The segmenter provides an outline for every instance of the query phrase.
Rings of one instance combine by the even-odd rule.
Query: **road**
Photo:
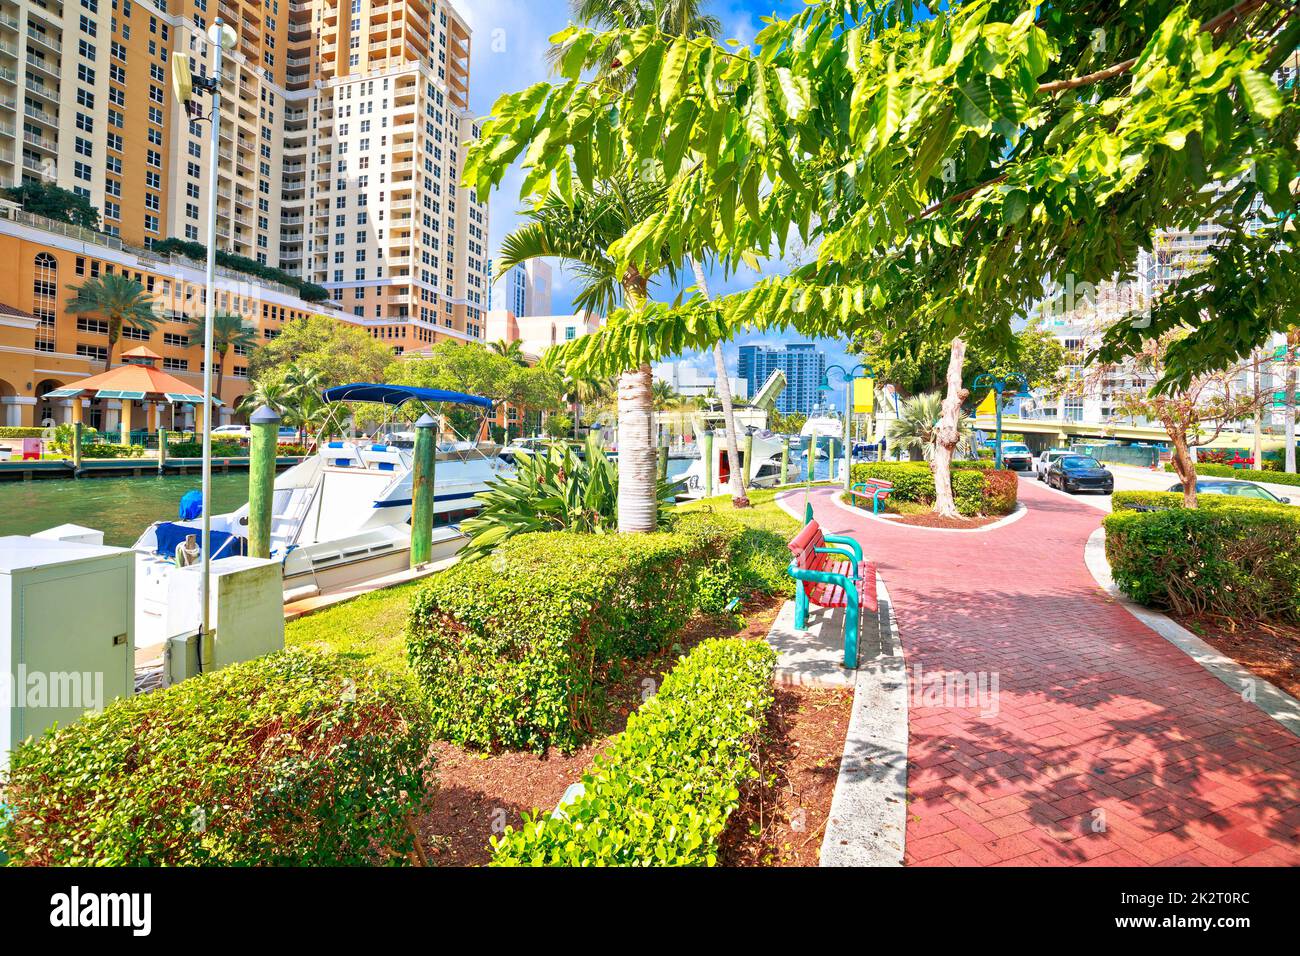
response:
[[[1115,491],[1166,491],[1179,480],[1173,473],[1123,465],[1107,465],[1115,477]],[[1062,495],[1108,512],[1112,507],[1111,496],[1092,492],[1071,494],[1047,487],[1045,483],[1037,482],[1034,472],[1019,472],[1021,483],[1029,482],[1054,494]],[[1259,483],[1279,497],[1289,497],[1294,505],[1300,505],[1300,490],[1294,487],[1264,483]]]

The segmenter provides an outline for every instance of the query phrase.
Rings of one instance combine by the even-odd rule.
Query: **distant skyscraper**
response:
[[[502,299],[499,306],[508,310],[518,316],[535,316],[551,314],[551,286],[552,274],[550,266],[542,260],[531,260],[507,270],[502,279]]]
[[[775,405],[782,414],[798,413],[809,414],[820,403],[822,394],[819,389],[827,367],[826,355],[811,343],[800,343],[779,347],[756,345],[741,346],[739,353],[739,376],[746,381],[750,396],[756,394],[772,372],[778,369],[784,372],[787,378],[787,385]]]

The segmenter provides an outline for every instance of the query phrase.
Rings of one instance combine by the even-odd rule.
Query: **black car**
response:
[[[1113,493],[1114,481],[1112,473],[1093,457],[1082,455],[1065,455],[1051,463],[1046,473],[1046,481],[1048,485],[1070,493],[1081,491],[1096,491],[1108,494]]]

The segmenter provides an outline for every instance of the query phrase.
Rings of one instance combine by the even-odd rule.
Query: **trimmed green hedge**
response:
[[[1294,486],[1300,486],[1300,475],[1281,471],[1242,468],[1237,469],[1230,466],[1208,463],[1197,463],[1197,474],[1201,477],[1221,477]],[[1176,473],[1176,470],[1172,464],[1166,463],[1165,471]]]
[[[594,535],[571,532],[532,533],[511,538],[486,559],[461,563],[432,578],[413,600],[407,646],[410,664],[428,699],[436,734],[458,743],[484,748],[573,749],[589,736],[611,669],[668,647],[695,609],[695,577],[698,570],[722,555],[705,553],[719,542],[702,530],[697,534]]]
[[[1018,498],[1018,479],[1013,471],[993,469],[986,460],[952,462],[952,481],[955,504],[962,515],[1005,515],[1015,510]],[[929,464],[921,462],[880,462],[853,465],[850,478],[854,483],[873,478],[893,482],[892,499],[928,505],[933,503],[935,496],[934,476]]]
[[[703,510],[681,513],[673,519],[672,530],[695,541],[695,550],[708,562],[697,579],[699,608],[708,613],[719,613],[732,598],[752,591],[794,597],[794,583],[786,571],[791,557],[786,543],[794,534],[742,520],[730,514],[716,512],[708,505]],[[752,519],[756,511],[750,510],[747,517]]]
[[[170,689],[126,698],[13,751],[4,800],[16,811],[11,825],[0,830],[0,848],[13,863],[43,865],[349,865],[403,859],[415,846],[410,814],[421,810],[431,794],[427,765],[428,724],[411,682],[360,667],[341,658],[293,651],[274,654],[188,680]]]
[[[99,442],[82,444],[81,452],[83,459],[117,459],[138,458],[143,456],[145,450],[143,446],[137,445],[124,445]]]
[[[36,438],[40,438],[44,437],[46,429],[39,427],[25,427],[3,426],[0,429],[0,439]]]
[[[1119,491],[1112,494],[1112,511],[1128,510],[1147,511],[1183,507],[1183,492],[1133,491]],[[1228,495],[1200,493],[1197,497],[1198,507],[1220,508],[1227,507],[1255,507],[1287,509],[1291,506],[1261,499],[1254,499]]]
[[[202,458],[202,440],[198,441],[169,443],[167,453],[169,458]],[[212,441],[212,454],[214,458],[233,457],[247,457],[250,453],[248,447],[233,441]]]
[[[1300,510],[1287,506],[1208,495],[1201,497],[1202,506],[1192,510],[1146,498],[1145,503],[1160,510],[1131,511],[1132,497],[1105,519],[1106,551],[1117,586],[1137,602],[1182,613],[1213,613],[1244,621],[1300,620]]]
[[[733,639],[707,640],[682,659],[664,681],[660,691],[629,718],[626,729],[583,777],[584,792],[556,818],[543,811],[526,818],[521,830],[509,828],[500,839],[493,838],[493,866],[715,865],[719,839],[740,800],[740,785],[758,775],[753,757],[773,699],[772,676],[776,653],[765,642]]]

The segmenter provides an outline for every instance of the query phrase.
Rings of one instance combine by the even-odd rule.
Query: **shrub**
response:
[[[702,509],[678,514],[672,525],[673,531],[692,539],[694,550],[708,562],[720,554],[735,574],[720,582],[716,572],[710,570],[700,584],[702,588],[729,586],[733,589],[727,600],[745,590],[758,591],[767,594],[793,596],[793,581],[787,573],[790,557],[787,542],[798,530],[798,526],[781,514],[770,528],[765,521],[757,520],[760,513],[757,509],[746,509],[744,522],[732,515],[716,512],[706,505]],[[708,612],[712,604],[702,597],[700,609]]]
[[[694,610],[694,576],[703,560],[693,542],[683,535],[606,535],[554,532],[517,536],[500,547],[491,559],[461,563],[432,578],[413,600],[408,639],[408,658],[430,705],[435,733],[456,742],[486,748],[502,747],[541,750],[549,746],[574,748],[590,733],[611,668],[668,647]]]
[[[618,465],[609,458],[598,434],[589,434],[582,458],[568,442],[551,442],[543,452],[519,454],[513,474],[505,474],[489,480],[488,489],[475,497],[482,511],[461,523],[461,528],[471,539],[462,556],[470,560],[480,558],[514,536],[532,532],[568,530],[582,532],[613,531],[617,523]],[[661,480],[657,482],[660,524],[668,522],[667,508],[678,491],[678,483]]]
[[[1181,613],[1211,613],[1243,620],[1300,620],[1300,516],[1291,507],[1208,495],[1201,499],[1207,506],[1194,509],[1171,506],[1152,511],[1134,511],[1128,505],[1105,518],[1106,551],[1117,586],[1136,601]]]
[[[1014,472],[993,469],[984,460],[952,462],[952,483],[955,502],[960,513],[967,516],[979,514],[1007,514],[1015,509],[1018,493],[1018,479]],[[850,480],[857,482],[872,478],[890,481],[893,485],[892,500],[911,502],[928,505],[934,503],[935,493],[934,477],[929,464],[916,462],[854,464]]]
[[[294,289],[303,300],[309,302],[320,302],[329,298],[328,290],[277,268],[265,265],[255,260],[226,251],[218,250],[215,256],[216,263],[227,268],[284,285]],[[180,255],[197,262],[206,261],[207,249],[203,244],[171,237],[153,244],[152,251],[159,255]]]
[[[1122,491],[1112,494],[1112,511],[1124,510],[1149,511],[1183,507],[1183,492],[1131,491]],[[1267,500],[1201,492],[1198,496],[1198,506],[1207,508],[1242,507],[1287,508],[1290,506]]]
[[[122,459],[143,457],[145,447],[136,445],[124,445],[100,442],[96,442],[82,445],[81,452],[83,459]]]
[[[0,439],[39,438],[44,437],[46,429],[39,427],[26,427],[4,426],[0,428]]]
[[[715,638],[701,644],[675,666],[659,692],[630,717],[626,729],[583,777],[584,792],[555,818],[544,812],[526,818],[521,830],[510,829],[494,841],[493,866],[530,865],[714,865],[720,836],[739,802],[741,784],[757,776],[753,754],[773,699],[772,680],[775,653],[765,642]]]
[[[13,862],[43,865],[343,865],[402,858],[415,844],[409,815],[422,808],[430,793],[426,764],[428,728],[418,697],[409,682],[332,657],[300,652],[281,652],[190,679],[170,689],[118,700],[104,709],[13,751],[4,798],[16,811],[12,824],[0,831],[0,848]]]
[[[982,492],[984,500],[982,510],[985,515],[1008,515],[1015,510],[1018,499],[1019,480],[1014,472],[1007,470],[989,470],[984,476]]]
[[[238,441],[212,441],[212,454],[213,458],[247,457],[250,450]],[[167,453],[169,458],[202,458],[202,440],[194,441],[169,443]]]

